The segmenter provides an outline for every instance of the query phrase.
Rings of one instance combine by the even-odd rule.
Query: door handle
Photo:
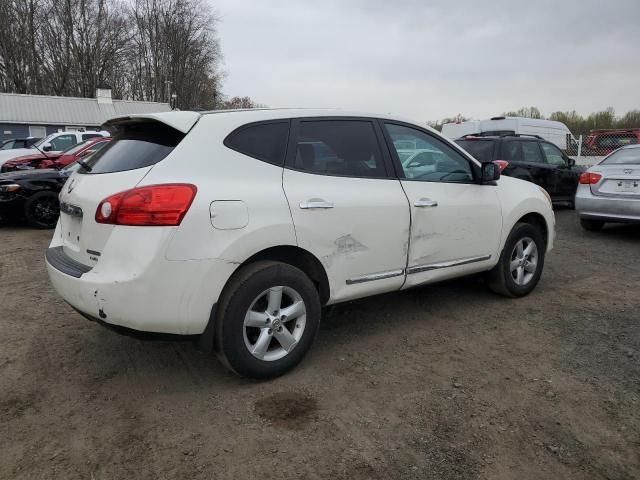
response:
[[[415,202],[414,205],[415,207],[426,208],[431,208],[436,207],[438,206],[438,202],[427,198],[421,198],[421,199]]]
[[[334,203],[325,201],[321,199],[311,199],[306,202],[302,202],[298,205],[302,209],[329,209],[334,208]]]

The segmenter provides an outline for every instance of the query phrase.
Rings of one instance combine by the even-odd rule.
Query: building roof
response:
[[[160,112],[167,112],[171,110],[168,104],[162,103],[122,100],[111,100],[104,103],[92,98],[67,97],[5,93],[0,93],[0,123],[63,125],[67,126],[99,126],[108,119],[113,117],[134,114],[142,114]]]

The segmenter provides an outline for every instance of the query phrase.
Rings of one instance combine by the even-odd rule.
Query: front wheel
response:
[[[260,379],[282,375],[299,363],[312,344],[318,331],[321,313],[320,299],[314,284],[304,272],[288,264],[269,261],[261,261],[244,267],[233,276],[223,294],[217,312],[215,343],[217,353],[225,365],[241,376]]]
[[[489,272],[489,286],[495,292],[508,297],[520,297],[529,294],[536,286],[543,270],[546,247],[542,232],[536,226],[525,223],[518,223],[513,228],[506,242],[498,264]]]
[[[55,228],[59,214],[59,203],[57,194],[50,191],[41,191],[31,196],[25,203],[25,217],[28,224],[34,228],[45,229]]]

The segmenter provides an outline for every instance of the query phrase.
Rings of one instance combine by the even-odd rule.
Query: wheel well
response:
[[[263,250],[255,254],[242,263],[240,267],[244,266],[259,260],[267,260],[278,261],[289,264],[303,271],[315,284],[320,296],[321,303],[324,304],[329,300],[330,293],[328,277],[324,268],[320,261],[312,254],[306,250],[296,246],[278,246]]]
[[[548,233],[549,235],[548,228],[546,222],[544,218],[541,214],[532,212],[520,218],[517,223],[527,223],[535,226],[539,228],[543,234],[545,242],[545,244],[548,243]]]

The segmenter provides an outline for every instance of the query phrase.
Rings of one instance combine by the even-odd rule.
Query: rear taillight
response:
[[[496,160],[492,163],[494,163],[499,166],[500,172],[502,172],[507,168],[509,164],[507,161],[503,160]]]
[[[95,219],[97,223],[136,226],[175,226],[179,225],[187,212],[195,196],[197,189],[195,185],[187,184],[160,184],[140,187],[117,193],[101,201],[96,210]]]
[[[589,172],[585,172],[580,175],[579,182],[581,184],[597,184],[600,180],[602,177],[602,175],[597,173]]]

